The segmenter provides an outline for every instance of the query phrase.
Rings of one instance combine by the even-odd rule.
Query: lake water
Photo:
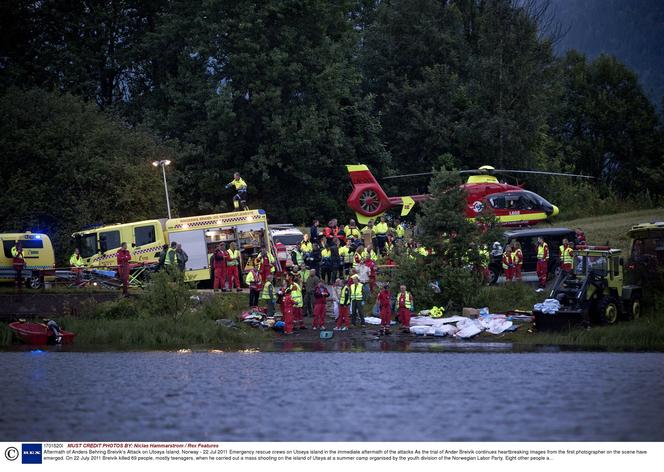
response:
[[[142,352],[137,353],[9,352],[0,354],[4,380],[1,387],[0,441],[133,440],[164,441],[178,440],[253,441],[585,441],[664,441],[664,353],[407,353],[385,352],[204,353]]]

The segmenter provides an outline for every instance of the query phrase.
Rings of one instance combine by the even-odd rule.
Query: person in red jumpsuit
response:
[[[398,317],[404,329],[409,329],[410,325],[411,310],[414,304],[414,301],[411,293],[407,291],[405,285],[401,285],[399,294],[397,296]]]
[[[214,281],[213,288],[216,292],[216,290],[221,289],[224,293],[226,290],[227,268],[226,264],[227,252],[226,253],[225,243],[221,242],[216,249],[213,255],[214,265]]]
[[[319,328],[322,330],[324,329],[324,325],[326,309],[326,305],[327,299],[330,295],[322,280],[318,284],[315,290],[314,295],[314,310],[313,329],[315,330]]]
[[[390,326],[392,314],[391,309],[391,293],[389,289],[389,284],[385,283],[383,286],[377,298],[377,301],[379,305],[381,322],[381,334],[388,334],[390,331]]]
[[[260,275],[262,280],[267,280],[269,275],[271,275],[272,271],[272,265],[270,261],[269,257],[265,249],[262,249],[260,254],[257,259]]]
[[[282,308],[283,320],[285,324],[284,330],[284,334],[289,335],[293,333],[293,323],[294,319],[293,314],[294,302],[291,296],[290,288],[287,288],[283,296],[282,301]]]
[[[237,247],[235,242],[231,242],[228,251],[226,251],[226,255],[227,278],[231,292],[235,281],[235,286],[237,291],[240,292],[241,291],[240,284],[239,267],[241,263],[241,254]]]
[[[349,329],[350,325],[350,314],[351,294],[350,287],[351,283],[351,279],[349,279],[346,284],[342,287],[339,298],[338,315],[336,325],[336,330],[345,330]]]
[[[129,263],[131,259],[131,255],[127,247],[126,242],[122,242],[121,246],[116,255],[118,271],[118,276],[122,282],[123,291],[123,295],[128,295],[128,286],[129,270],[130,268]]]

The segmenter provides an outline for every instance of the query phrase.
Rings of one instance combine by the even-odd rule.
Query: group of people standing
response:
[[[347,330],[351,324],[365,327],[364,305],[377,290],[376,278],[379,264],[390,265],[395,245],[404,243],[405,229],[398,220],[391,229],[383,217],[376,226],[371,222],[361,231],[352,219],[345,227],[337,224],[336,220],[331,220],[326,227],[321,228],[318,220],[314,220],[309,232],[291,253],[293,265],[290,272],[286,274],[278,289],[274,290],[274,266],[269,255],[262,251],[244,280],[250,288],[249,305],[254,306],[261,302],[266,303],[268,316],[274,313],[275,305],[279,305],[285,325],[284,333],[291,334],[296,329],[304,329],[304,317],[311,317],[313,330],[325,329],[325,318],[328,302],[332,301],[334,314],[336,319],[335,330]],[[413,298],[404,285],[394,303],[403,327],[409,327]],[[388,331],[392,313],[392,299],[389,289],[385,289],[389,295],[390,304],[388,311],[384,294],[380,303],[384,321],[383,330]]]

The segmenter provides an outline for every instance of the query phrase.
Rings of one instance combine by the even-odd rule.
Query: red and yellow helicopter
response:
[[[457,171],[460,175],[468,175],[467,183],[460,185],[467,193],[466,217],[474,219],[487,205],[491,207],[500,223],[505,226],[528,226],[536,224],[558,214],[558,208],[536,193],[526,190],[521,186],[499,182],[495,174],[531,174],[561,176],[591,179],[584,175],[537,171],[497,169],[491,166],[483,166],[477,169]],[[429,194],[390,197],[383,190],[366,165],[346,165],[352,183],[353,189],[347,200],[348,206],[355,212],[359,223],[364,224],[396,206],[402,206],[401,216],[407,215],[417,202],[421,202],[431,198]],[[430,175],[431,172],[386,177],[385,179]]]

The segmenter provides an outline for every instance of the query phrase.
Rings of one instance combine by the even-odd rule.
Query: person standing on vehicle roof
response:
[[[564,238],[560,247],[559,245],[560,257],[560,268],[566,272],[571,272],[573,265],[573,249],[569,243],[568,239]]]
[[[25,262],[22,245],[21,241],[16,241],[14,246],[11,249],[11,254],[13,259],[12,263],[15,273],[15,284],[18,291],[21,292],[22,290],[22,285],[23,281],[22,276],[22,271],[25,266]]]
[[[121,247],[118,251],[116,255],[117,264],[118,270],[118,276],[122,282],[123,291],[123,295],[128,296],[128,278],[129,278],[131,254],[127,248],[127,243],[122,241]]]
[[[238,250],[235,242],[231,242],[229,248],[227,252],[228,255],[226,261],[227,273],[229,288],[232,292],[234,282],[235,283],[236,291],[240,293],[241,289],[239,275],[239,266],[241,262],[241,255],[239,250]]]
[[[540,235],[537,244],[537,260],[536,271],[538,278],[539,283],[537,291],[541,292],[545,289],[546,285],[548,272],[549,250],[548,245]]]
[[[214,262],[214,279],[213,288],[215,292],[219,289],[226,293],[227,268],[226,263],[228,255],[225,247],[225,243],[221,242],[216,249],[212,258]]]
[[[81,257],[79,248],[76,248],[73,255],[70,258],[69,262],[71,269],[75,276],[75,282],[78,286],[81,280],[81,275],[82,269],[85,264],[83,258]]]
[[[247,185],[238,172],[234,172],[234,179],[225,186],[226,190],[231,187],[235,187],[237,194],[233,198],[233,204],[235,210],[239,210],[240,208],[244,210],[248,210],[247,201]]]

